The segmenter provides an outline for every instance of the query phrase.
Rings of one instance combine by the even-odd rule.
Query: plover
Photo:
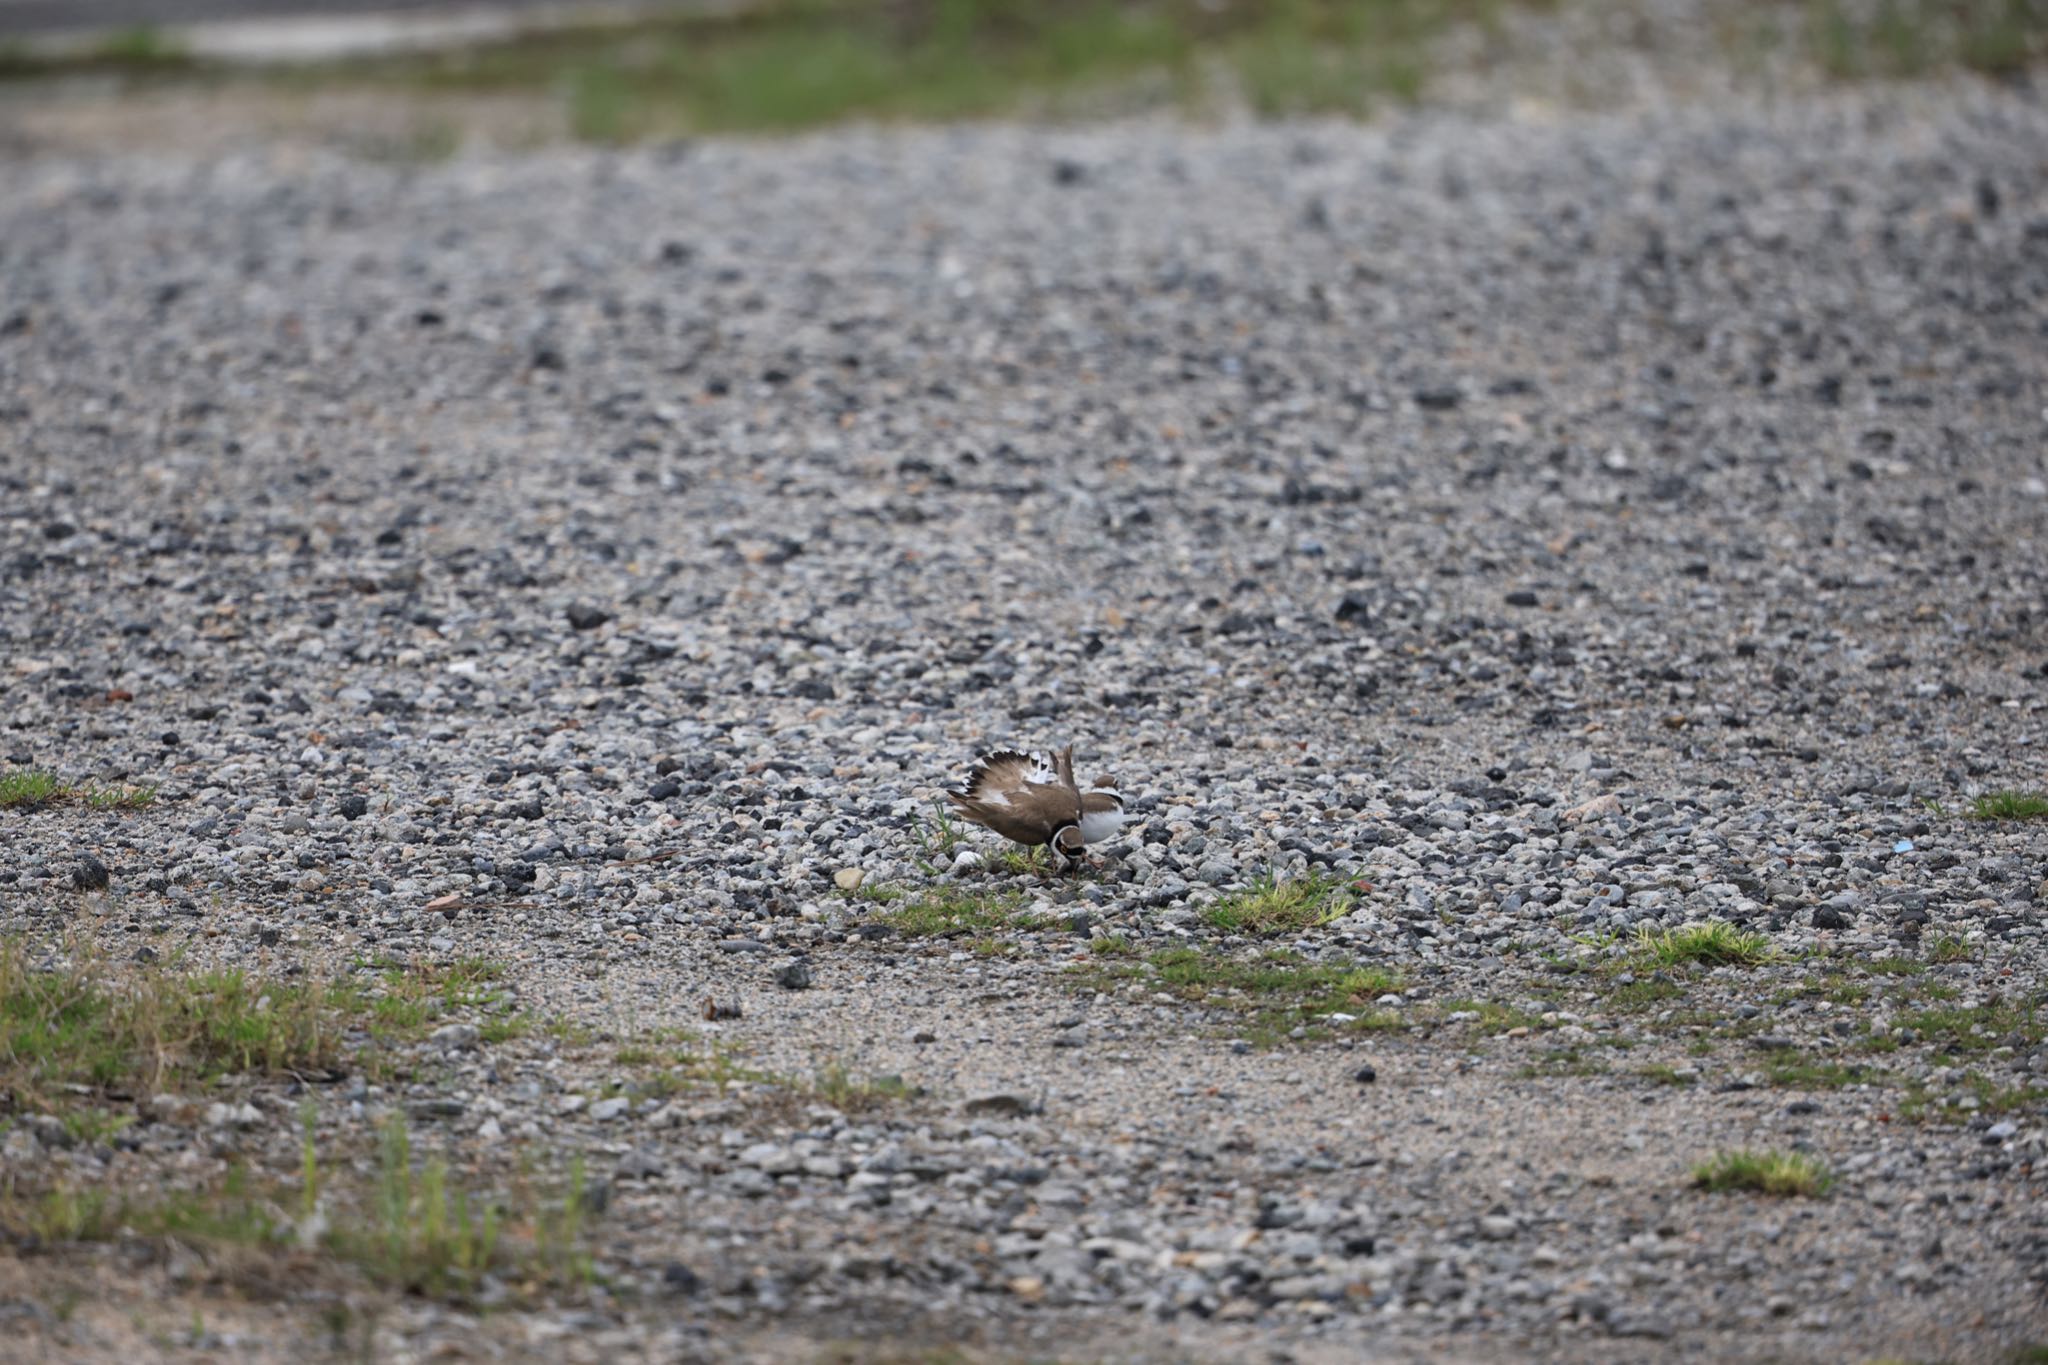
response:
[[[1010,750],[994,751],[980,758],[964,790],[945,793],[963,818],[1025,846],[1049,846],[1059,869],[1064,870],[1078,858],[1086,844],[1111,837],[1124,822],[1123,804],[1112,780],[1100,780],[1083,792],[1073,774],[1071,744],[1056,753],[1027,753]]]

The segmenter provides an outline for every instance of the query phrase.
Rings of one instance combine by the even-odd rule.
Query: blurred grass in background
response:
[[[1367,113],[1385,98],[1412,99],[1420,90],[1428,40],[1454,22],[1492,22],[1503,0],[1157,0],[1147,5],[1094,0],[787,0],[726,17],[649,21],[626,31],[597,29],[558,32],[486,48],[369,66],[363,74],[439,88],[494,92],[547,88],[567,97],[574,133],[596,140],[622,140],[695,131],[799,129],[853,116],[942,121],[1006,113],[1167,107],[1196,108],[1235,97],[1261,113]]]
[[[764,0],[719,12],[680,12],[622,23],[592,23],[445,51],[386,55],[270,70],[259,76],[194,60],[169,38],[136,29],[60,58],[0,50],[0,76],[37,77],[89,71],[122,75],[136,81],[263,80],[297,89],[350,88],[537,97],[561,102],[571,134],[591,141],[620,142],[708,131],[790,131],[850,118],[945,120],[1006,114],[1061,115],[1245,107],[1261,115],[1360,114],[1425,95],[1436,41],[1454,26],[1475,27],[1488,42],[1504,43],[1508,17],[1571,8],[1631,16],[1628,0],[809,0]],[[2004,77],[2048,59],[2048,0],[1743,0],[1723,6],[1701,0],[1735,58],[1788,49],[1832,79],[1903,78],[1959,67]]]

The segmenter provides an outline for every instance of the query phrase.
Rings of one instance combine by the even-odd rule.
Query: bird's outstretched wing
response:
[[[1081,793],[1064,773],[1070,771],[1070,760],[1063,755],[1030,754],[1003,749],[981,757],[963,790],[946,793],[954,805],[968,819],[1024,844],[1046,843],[1064,825],[1077,823],[1081,815]]]

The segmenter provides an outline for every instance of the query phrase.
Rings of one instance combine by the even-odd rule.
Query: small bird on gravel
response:
[[[980,757],[964,791],[945,792],[962,817],[1022,845],[1050,847],[1058,868],[1064,871],[1077,860],[1086,844],[1112,837],[1124,822],[1123,803],[1111,779],[1100,779],[1084,792],[1073,775],[1072,744],[1054,753],[1023,753],[1012,750],[995,751]]]

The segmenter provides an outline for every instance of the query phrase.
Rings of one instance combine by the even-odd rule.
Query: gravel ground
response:
[[[325,1139],[344,1149],[393,1111],[467,1168],[581,1151],[603,1186],[599,1287],[513,1307],[388,1300],[368,1320],[378,1358],[912,1359],[926,1346],[1079,1359],[1999,1359],[2048,1341],[2046,824],[1963,819],[1976,792],[2040,786],[2048,690],[2048,108],[2024,89],[1948,86],[1513,123],[1424,114],[1383,124],[878,131],[381,165],[265,143],[197,156],[9,155],[0,233],[0,758],[84,781],[161,784],[149,809],[0,811],[0,924],[45,951],[240,964],[272,975],[490,957],[519,1007],[563,1026],[498,1043],[438,1032],[403,1080],[308,1086]],[[308,1294],[228,1292],[186,1259],[107,1250],[0,1266],[12,1358],[289,1358],[325,1342]],[[1004,871],[986,835],[929,860],[918,823],[982,745],[1065,742],[1124,785],[1138,819],[1083,877]],[[194,1181],[236,1159],[294,1170],[298,1095],[254,1082],[226,1098],[153,1096],[111,1146],[17,1122],[0,1153],[11,1177]],[[1251,996],[1190,997],[1152,957],[1168,949],[1383,970],[1385,992],[1271,1037]],[[686,1027],[774,1076],[893,1074],[922,1093],[860,1105],[778,1083],[621,1095],[618,1043]],[[1824,1200],[1696,1191],[1692,1163],[1738,1145],[1810,1150],[1840,1177]],[[1212,911],[1264,875],[1342,878],[1329,922],[1264,939],[1217,926]],[[1715,919],[1768,936],[1765,965],[1657,968],[1633,937]],[[920,937],[891,916],[930,893],[1016,896],[1030,922]]]

